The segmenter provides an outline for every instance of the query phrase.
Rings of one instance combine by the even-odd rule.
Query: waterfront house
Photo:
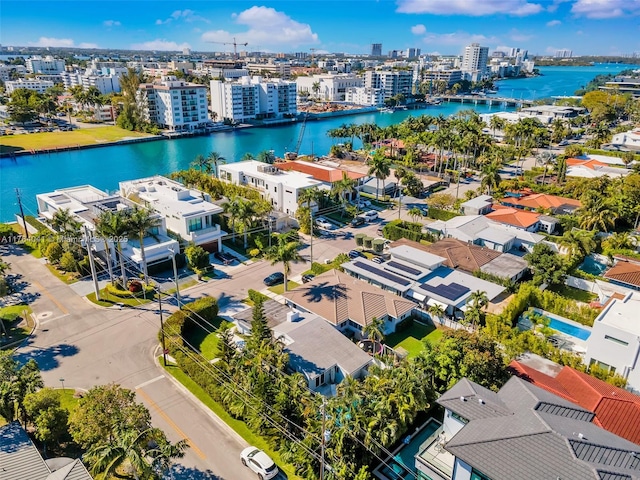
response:
[[[15,421],[0,427],[0,479],[5,480],[92,480],[91,476],[80,459],[75,459],[63,457],[44,459],[19,422]]]
[[[510,363],[509,367],[513,374],[539,387],[579,405],[584,408],[595,413],[594,423],[619,436],[640,445],[640,408],[640,396],[614,386],[606,382],[568,366],[562,366],[538,355],[526,353]]]
[[[360,190],[368,176],[365,174],[349,170],[334,167],[322,164],[299,160],[294,161],[276,163],[275,166],[280,169],[286,171],[294,171],[309,175],[314,179],[323,183],[326,188],[332,188],[335,183],[342,181],[345,174],[350,179],[355,181],[355,187],[356,191],[352,193],[352,200],[357,195],[357,191]]]
[[[628,386],[632,391],[640,392],[640,323],[637,318],[640,311],[640,292],[631,291],[622,298],[611,297],[595,320],[593,325],[592,332],[587,342],[587,349],[583,362],[588,365],[594,364],[608,371],[617,373],[627,380]]]
[[[309,282],[293,290],[283,294],[287,304],[302,312],[311,312],[325,319],[343,333],[361,338],[363,330],[371,321],[373,316],[384,321],[383,330],[385,334],[393,333],[398,323],[411,316],[417,306],[413,301],[398,296],[390,292],[382,290],[366,282],[358,280],[348,274],[335,270],[331,270],[314,278]]]
[[[590,410],[517,377],[512,377],[497,393],[464,378],[441,396],[436,402],[444,408],[443,425],[422,443],[415,457],[415,467],[420,473],[419,478],[429,478],[433,480],[537,480],[541,479],[584,480],[636,480],[640,478],[640,446],[603,429],[594,422],[596,415]]]
[[[108,194],[90,185],[60,189],[48,193],[36,195],[39,213],[45,223],[51,221],[57,211],[68,209],[74,219],[91,231],[95,231],[95,223],[100,214],[107,211],[116,212],[134,209],[138,205],[130,200],[118,194]],[[158,213],[154,212],[154,217],[158,225],[143,239],[146,262],[149,270],[162,270],[170,265],[173,252],[179,252],[179,243],[168,236],[165,218]],[[124,257],[138,269],[143,271],[142,256],[139,240],[136,236],[131,235],[121,241],[120,245]],[[93,249],[106,262],[107,255],[104,243],[99,237],[92,242]],[[110,242],[112,259],[115,263],[115,244]]]
[[[210,195],[199,190],[187,188],[180,183],[162,176],[157,175],[152,177],[122,182],[118,185],[122,196],[153,210],[163,216],[167,229],[184,241],[203,247],[206,251],[217,252],[221,250],[221,239],[227,233],[220,229],[217,219],[219,214],[223,211],[221,207],[211,202]]]
[[[224,181],[240,185],[247,185],[260,191],[263,197],[271,202],[274,209],[291,216],[295,215],[298,207],[298,198],[301,191],[310,187],[329,188],[322,182],[315,179],[309,174],[296,171],[288,171],[280,169],[276,166],[253,160],[239,162],[221,165],[219,169],[219,178]]]

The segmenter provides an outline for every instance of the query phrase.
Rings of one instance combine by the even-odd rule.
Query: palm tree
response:
[[[152,429],[146,429],[140,432],[134,429],[119,428],[113,441],[93,445],[87,452],[86,456],[91,466],[91,474],[100,475],[106,479],[116,475],[117,470],[121,468],[129,471],[136,480],[150,477],[154,471],[147,458],[146,446]]]
[[[223,209],[224,213],[228,215],[230,219],[228,223],[232,230],[232,242],[236,243],[235,242],[236,228],[236,221],[239,215],[242,203],[244,199],[238,196],[234,196],[229,201],[222,204]]]
[[[384,338],[384,320],[380,319],[374,316],[367,325],[363,329],[363,334],[367,336],[370,340],[374,342],[374,355],[377,351],[376,344],[380,343]]]
[[[352,194],[356,188],[356,181],[348,176],[347,172],[342,172],[342,179],[332,184],[332,194],[335,195],[342,206],[342,214],[344,215],[347,200],[347,196]]]
[[[306,203],[306,207],[309,212],[309,216],[308,221],[311,222],[311,204],[314,202],[319,202],[322,196],[322,192],[316,187],[312,187],[310,188],[306,188],[299,192],[298,197],[298,204],[303,207]],[[309,233],[313,235],[313,225],[309,225]]]
[[[151,210],[135,207],[133,211],[128,218],[129,231],[133,234],[137,235],[139,240],[142,263],[145,284],[149,285],[147,267],[144,244],[144,237],[149,236],[157,240],[159,239],[153,230],[159,226],[160,222],[155,213]]]
[[[187,440],[181,440],[175,443],[168,441],[164,435],[158,432],[155,442],[155,446],[146,452],[147,455],[152,458],[152,469],[157,472],[163,475],[170,470],[174,459],[183,458],[189,445]]]
[[[69,208],[58,210],[54,213],[50,222],[51,226],[57,231],[66,236],[69,235],[78,236],[81,224],[74,217]]]
[[[376,200],[379,196],[379,184],[380,180],[383,180],[383,190],[384,188],[384,181],[390,174],[390,169],[391,161],[384,155],[380,149],[375,152],[369,163],[368,175],[372,175],[376,177],[377,181],[376,186]]]
[[[422,212],[419,208],[415,207],[413,207],[408,211],[408,215],[413,219],[414,223],[417,223],[418,221],[422,216]]]
[[[583,258],[593,252],[597,245],[594,239],[594,232],[583,230],[573,229],[564,232],[563,236],[557,241],[558,244],[566,248],[571,256],[578,256]]]
[[[255,160],[255,156],[251,153],[250,152],[246,152],[241,158],[241,161],[251,160]]]
[[[288,277],[291,267],[291,263],[297,263],[303,260],[299,252],[299,248],[303,245],[299,242],[295,241],[291,241],[287,235],[282,234],[277,236],[277,243],[269,249],[267,251],[265,257],[266,259],[270,260],[272,265],[279,263],[283,263],[284,283],[284,291],[287,291],[288,287]]]
[[[482,168],[481,175],[481,187],[483,191],[487,189],[489,195],[491,195],[494,189],[498,188],[502,180],[499,172],[501,164],[493,162],[486,165]]]
[[[436,317],[442,322],[443,319],[445,315],[445,309],[439,304],[434,304],[429,306],[428,310],[427,310],[431,317]]]
[[[207,158],[209,165],[213,167],[213,173],[216,178],[218,178],[218,166],[221,164],[227,164],[226,159],[219,153],[215,151],[211,151]]]
[[[96,231],[105,243],[108,253],[108,263],[111,268],[111,254],[108,239],[111,239],[115,246],[119,258],[123,287],[125,289],[127,281],[126,270],[124,264],[124,256],[122,250],[121,239],[124,239],[130,231],[129,224],[129,216],[128,212],[122,211],[112,212],[108,211],[101,214],[96,221]]]
[[[579,216],[580,227],[587,230],[595,230],[599,229],[606,232],[615,226],[615,222],[618,217],[617,213],[604,198],[597,198],[583,203],[583,207],[578,210],[577,212]]]
[[[245,250],[248,246],[248,233],[249,229],[253,226],[255,220],[256,214],[255,207],[255,203],[249,200],[244,199],[240,198],[236,215],[237,218],[243,227],[244,245]]]
[[[212,172],[212,168],[211,163],[208,158],[204,157],[201,153],[194,158],[190,165],[196,167],[200,169],[200,171],[208,174]]]
[[[481,309],[487,306],[489,301],[487,294],[484,291],[478,290],[471,293],[469,297],[468,304],[470,303],[473,306]]]
[[[503,130],[505,126],[505,120],[499,116],[497,115],[492,115],[492,116],[490,120],[490,127],[492,128],[494,138],[496,135],[496,130]]]
[[[317,81],[312,84],[312,90],[315,94],[317,99],[319,98],[318,94],[320,90],[320,83],[321,82]]]
[[[117,238],[111,235],[111,230],[110,226],[112,222],[112,218],[115,214],[111,211],[103,211],[95,221],[95,231],[98,237],[102,239],[105,247],[108,272],[111,284],[114,285],[114,281],[112,259],[112,253],[110,239],[113,238]]]

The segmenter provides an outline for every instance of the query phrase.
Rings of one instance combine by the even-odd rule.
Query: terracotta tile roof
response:
[[[598,167],[607,167],[608,165],[602,162],[595,160],[584,160],[576,158],[568,158],[566,162],[567,167],[574,166],[580,166],[594,170]]]
[[[563,367],[555,378],[513,360],[510,365],[511,370],[518,376],[541,388],[567,399],[586,409],[593,411],[596,415],[594,422],[603,428],[619,436],[640,445],[640,396],[634,394],[567,366]]]
[[[311,163],[302,161],[292,161],[288,162],[276,163],[275,166],[283,170],[292,170],[310,175],[317,180],[329,183],[333,183],[342,180],[344,172],[350,178],[356,180],[367,176],[364,174],[352,171],[329,167],[315,165]]]
[[[337,270],[332,270],[316,277],[310,282],[283,294],[286,299],[304,309],[322,317],[334,325],[338,325],[346,320],[350,320],[364,327],[368,324],[373,317],[379,318],[388,315],[397,319],[414,309],[417,305],[413,302],[357,279]]]
[[[444,264],[451,268],[460,269],[469,272],[473,272],[500,256],[500,252],[486,248],[468,244],[453,238],[445,238],[431,245],[426,246],[425,251],[443,257],[448,260]]]
[[[556,209],[565,205],[577,207],[581,207],[581,202],[578,200],[552,195],[541,193],[537,194],[528,194],[518,198],[516,197],[507,197],[501,200],[502,203],[533,209],[543,208],[546,209]]]
[[[604,277],[626,284],[636,286],[640,286],[640,265],[625,261],[618,261],[615,266],[609,269],[604,275]]]
[[[501,208],[486,215],[486,218],[502,223],[522,228],[527,228],[537,223],[539,218],[540,214],[513,208]]]

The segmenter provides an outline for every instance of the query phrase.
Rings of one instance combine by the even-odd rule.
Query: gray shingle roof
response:
[[[640,479],[640,447],[593,424],[593,413],[524,381],[514,376],[496,395],[464,378],[439,399],[438,403],[470,420],[445,446],[448,451],[494,480],[558,480],[633,480]],[[478,402],[479,392],[486,396],[485,405]],[[460,396],[465,396],[468,401],[462,402]]]
[[[18,422],[12,422],[0,428],[0,477],[3,480],[46,480],[50,472],[38,451],[24,430]]]

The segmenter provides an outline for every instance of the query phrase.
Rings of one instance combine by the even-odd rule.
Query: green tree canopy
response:
[[[557,253],[547,243],[539,243],[534,246],[533,251],[524,256],[527,261],[534,275],[534,281],[536,284],[559,285],[563,283],[567,273],[567,268],[561,256]]]

